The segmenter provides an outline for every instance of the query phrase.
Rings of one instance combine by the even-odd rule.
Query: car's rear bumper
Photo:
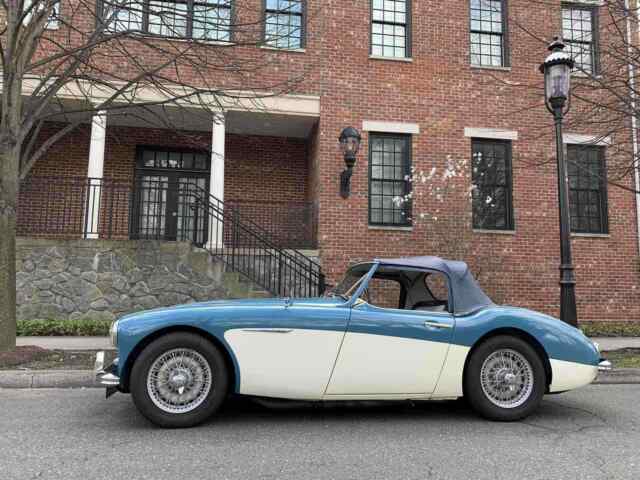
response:
[[[609,371],[613,369],[613,365],[610,361],[603,358],[601,358],[598,366],[598,370],[601,371]]]
[[[118,357],[110,365],[105,366],[105,351],[100,351],[96,353],[96,358],[94,366],[96,381],[107,388],[106,394],[107,398],[120,389],[120,379],[117,374],[118,370]]]

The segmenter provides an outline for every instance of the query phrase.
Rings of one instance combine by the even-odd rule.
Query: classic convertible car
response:
[[[585,337],[581,331],[551,317],[525,309],[494,305],[477,284],[465,263],[432,257],[418,257],[360,263],[349,269],[343,281],[323,298],[215,301],[140,312],[118,319],[111,328],[111,338],[119,357],[107,367],[103,351],[96,355],[97,380],[107,387],[107,397],[116,391],[131,393],[136,406],[146,418],[163,427],[186,427],[196,425],[212,415],[230,393],[252,396],[302,400],[417,400],[466,398],[473,409],[486,418],[504,421],[520,420],[534,411],[545,393],[560,393],[592,383],[599,370],[612,368],[608,361],[601,359],[598,346]]]

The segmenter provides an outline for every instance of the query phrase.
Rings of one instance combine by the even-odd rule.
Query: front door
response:
[[[145,147],[138,150],[133,211],[132,234],[133,238],[169,240],[191,240],[198,238],[202,242],[202,234],[205,230],[204,219],[196,219],[193,204],[196,198],[208,198],[208,193],[210,165],[207,154],[203,152],[181,151]]]
[[[418,397],[428,395],[434,391],[447,355],[454,327],[454,317],[441,304],[447,304],[446,293],[440,293],[436,301],[434,293],[426,290],[424,276],[415,274],[413,284],[403,286],[397,279],[412,277],[410,271],[405,275],[392,275],[386,278],[373,277],[368,284],[365,298],[358,300],[352,309],[348,328],[325,396],[374,397],[397,396]]]
[[[326,388],[344,336],[350,309],[340,307],[340,302],[328,300],[306,303],[302,300],[295,300],[286,308],[284,300],[265,304],[259,314],[243,316],[244,327],[227,330],[223,336],[232,349],[239,371],[239,394],[296,399],[320,399]]]

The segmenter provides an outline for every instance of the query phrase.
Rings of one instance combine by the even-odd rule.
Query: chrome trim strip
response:
[[[244,329],[241,331],[249,333],[270,333],[285,334],[293,332],[293,329]]]

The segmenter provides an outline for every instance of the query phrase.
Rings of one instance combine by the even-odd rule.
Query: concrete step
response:
[[[247,298],[253,298],[257,299],[262,298],[274,298],[274,297],[270,292],[263,290],[254,290],[249,292],[249,297]]]

